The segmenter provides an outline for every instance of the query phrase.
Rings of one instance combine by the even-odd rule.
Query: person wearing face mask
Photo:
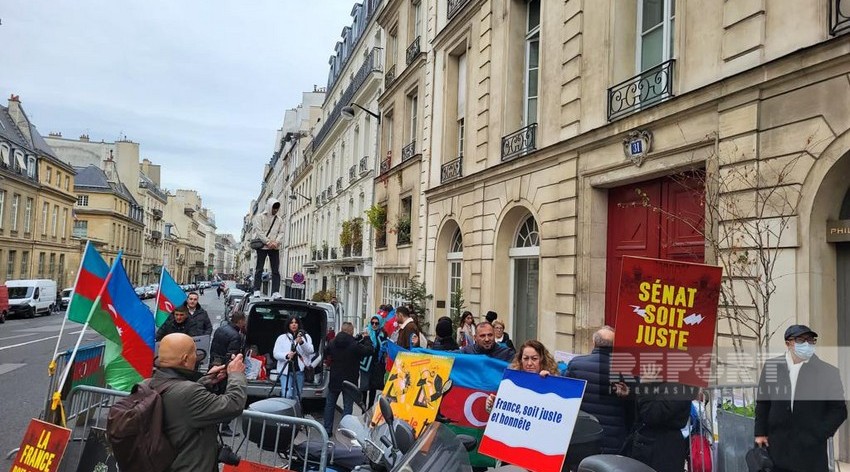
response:
[[[837,368],[821,360],[815,353],[818,334],[805,325],[792,325],[785,332],[786,353],[766,361],[761,372],[755,407],[755,442],[758,446],[767,447],[776,472],[791,471],[824,472],[829,469],[827,449],[829,438],[833,436],[847,417],[847,409],[839,372]]]

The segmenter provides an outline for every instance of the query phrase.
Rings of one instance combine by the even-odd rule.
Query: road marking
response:
[[[31,333],[27,334],[22,334],[5,337],[0,338],[0,341],[14,339],[23,337],[27,337],[36,335],[36,333]]]
[[[26,365],[27,364],[17,364],[13,363],[11,364],[0,364],[0,375],[13,371]]]
[[[44,341],[55,339],[59,337],[58,335],[34,340],[33,340],[22,343],[17,344],[8,346],[0,347],[0,351],[17,347],[19,347],[39,342]],[[70,333],[66,333],[70,335],[79,334],[83,330],[79,330],[75,332]]]

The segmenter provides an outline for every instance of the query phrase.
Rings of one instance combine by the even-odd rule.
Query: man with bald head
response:
[[[573,358],[568,364],[567,377],[586,380],[587,382],[580,409],[598,419],[603,429],[602,449],[605,454],[619,453],[631,428],[634,415],[634,398],[630,396],[630,388],[620,379],[611,379],[610,369],[614,338],[614,329],[609,326],[603,326],[593,334],[594,349],[590,354]]]
[[[150,382],[153,389],[165,384],[165,390],[162,394],[164,431],[169,440],[178,450],[178,455],[168,470],[172,472],[183,471],[198,471],[209,472],[218,471],[217,461],[218,449],[217,430],[219,423],[228,422],[241,414],[247,400],[245,369],[241,353],[233,356],[229,363],[211,368],[203,378],[194,370],[197,360],[195,343],[191,337],[181,333],[173,333],[164,337],[160,343],[157,369]],[[210,392],[207,387],[211,387],[227,378],[226,391],[220,395]]]

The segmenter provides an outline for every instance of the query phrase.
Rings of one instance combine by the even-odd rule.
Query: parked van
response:
[[[70,301],[73,295],[73,288],[66,288],[61,292],[60,297],[61,297],[59,302],[61,310],[66,310],[70,303]]]
[[[37,315],[49,315],[58,309],[57,296],[57,285],[53,280],[43,279],[34,279],[32,280],[10,280],[6,282],[8,290],[10,309],[10,315],[21,317],[31,318]]]
[[[5,323],[6,318],[9,313],[9,309],[8,288],[4,285],[0,285],[0,323]]]

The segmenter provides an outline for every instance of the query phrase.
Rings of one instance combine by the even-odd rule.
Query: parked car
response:
[[[226,318],[238,303],[242,300],[246,293],[240,290],[236,289],[231,289],[227,294],[224,299],[225,311]]]
[[[139,299],[144,299],[146,298],[145,289],[144,287],[136,287],[134,290]]]
[[[286,321],[291,315],[299,316],[303,327],[310,336],[315,351],[310,361],[315,373],[314,382],[305,382],[302,394],[302,399],[324,399],[327,393],[329,375],[325,369],[323,355],[329,331],[338,332],[340,320],[336,319],[334,307],[327,303],[319,303],[310,301],[278,298],[274,299],[266,297],[246,297],[233,309],[246,314],[246,346],[257,346],[257,354],[266,357],[266,368],[271,374],[268,380],[248,380],[247,395],[252,398],[262,398],[280,396],[280,383],[277,373],[277,362],[273,356],[273,348],[278,337],[287,330]]]
[[[10,308],[8,296],[8,288],[4,285],[0,285],[0,323],[4,323],[9,313]]]
[[[145,287],[144,286],[145,292],[145,298],[153,298],[156,296],[158,289],[158,284],[152,284]]]
[[[65,288],[60,294],[60,308],[65,311],[69,305],[71,299],[73,295],[73,288]]]
[[[49,315],[55,311],[58,307],[57,298],[57,287],[55,281],[47,279],[32,279],[30,280],[10,280],[5,283],[8,288],[8,292],[10,308],[10,314],[19,317],[31,318],[37,315]]]

